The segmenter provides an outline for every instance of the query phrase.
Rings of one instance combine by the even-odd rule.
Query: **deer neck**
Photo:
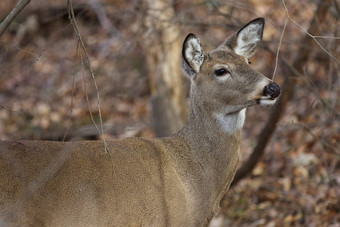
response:
[[[210,146],[214,144],[226,145],[222,147],[220,148],[224,150],[227,148],[225,146],[230,147],[230,145],[236,141],[239,146],[240,141],[241,133],[245,120],[245,114],[246,110],[245,105],[232,105],[216,110],[214,108],[207,105],[202,101],[203,99],[197,94],[192,94],[195,93],[195,89],[191,89],[191,97],[189,105],[189,113],[188,122],[182,131],[186,133],[190,137],[189,141],[195,141],[195,144],[200,144],[199,147],[206,143]],[[210,149],[206,151],[199,151],[200,153],[211,152]]]
[[[222,174],[218,177],[225,177],[225,175],[231,173],[230,168],[236,168],[238,160],[241,137],[241,132],[245,118],[245,108],[241,109],[237,109],[231,113],[227,111],[215,112],[205,109],[205,106],[193,99],[190,101],[190,109],[188,122],[184,128],[179,133],[186,141],[190,149],[190,153],[196,157],[203,167],[213,171],[216,174]]]
[[[241,110],[222,116],[222,113],[218,114],[206,111],[202,106],[195,105],[190,110],[189,119],[187,124],[180,132],[175,135],[185,141],[188,147],[185,151],[184,157],[189,157],[190,161],[189,165],[194,166],[189,168],[199,169],[197,175],[190,175],[190,183],[199,196],[206,195],[205,201],[210,201],[206,206],[214,209],[218,207],[219,202],[228,189],[232,181],[235,174],[239,158],[239,151],[241,136],[241,129],[243,125],[245,111]],[[229,127],[234,127],[234,130],[229,130]]]
[[[245,119],[245,109],[237,110],[230,113],[226,111],[215,112],[207,110],[201,105],[192,104],[195,106],[190,109],[188,122],[181,132],[182,135],[184,135],[192,150],[197,156],[202,157],[207,155],[212,156],[216,156],[216,158],[221,158],[221,156],[229,156],[237,153],[240,145],[241,136],[241,132]]]

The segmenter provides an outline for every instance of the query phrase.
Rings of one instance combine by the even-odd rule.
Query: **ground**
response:
[[[317,47],[313,47],[310,59],[305,67],[305,77],[295,79],[297,84],[293,100],[288,105],[266,149],[265,155],[251,174],[232,188],[222,203],[221,215],[225,226],[340,226],[340,174],[339,65],[333,61]],[[64,1],[57,0],[52,4],[46,4],[42,1],[33,1],[0,38],[0,72],[1,76],[0,91],[0,139],[72,139],[79,137],[90,139],[101,139],[91,119],[90,111],[93,115],[93,120],[99,124],[97,100],[97,90],[85,64],[83,77],[81,61],[76,49],[77,40],[67,15]],[[150,121],[150,94],[146,63],[141,41],[143,12],[138,12],[138,2],[128,3],[121,1],[93,1],[91,6],[88,1],[74,1],[80,30],[86,45],[94,72],[99,94],[101,111],[106,139],[112,139],[134,136],[155,137]],[[232,20],[236,25],[238,20],[244,22],[256,16],[265,16],[267,24],[264,34],[264,43],[276,50],[285,14],[280,4],[274,2],[248,1],[234,3],[235,10],[228,4],[220,5],[220,12],[216,13],[209,3],[201,4],[190,2],[186,3],[176,2],[175,7],[183,34],[181,40],[190,32],[194,32],[200,36],[204,48],[211,49],[231,33],[229,26],[227,30],[221,24],[221,14],[232,15]],[[241,159],[245,161],[257,143],[257,136],[274,108],[252,107],[248,110],[241,148]],[[317,6],[306,1],[289,1],[289,10],[302,26],[307,27]],[[294,59],[303,33],[292,25],[287,29],[281,52],[282,56],[289,60]],[[262,48],[251,61],[253,67],[266,75],[271,76],[275,63],[275,56]],[[335,8],[332,8],[325,25],[321,24],[320,34],[339,35],[339,21],[333,18]],[[340,53],[338,40],[320,40],[324,46],[338,58]],[[3,18],[13,6],[13,1],[2,1],[0,5],[0,17]],[[105,27],[98,15],[99,9],[104,9],[110,24]],[[280,64],[275,80],[280,84],[285,76],[285,71]],[[240,13],[236,20],[232,9]],[[87,101],[84,83],[86,82],[89,106]],[[298,10],[304,8],[304,12]]]

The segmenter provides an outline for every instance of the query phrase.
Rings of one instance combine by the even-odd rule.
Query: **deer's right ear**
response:
[[[259,44],[262,40],[263,31],[265,22],[263,18],[258,18],[251,21],[238,31],[235,38],[236,38],[236,45],[232,47],[236,53],[247,58],[251,58],[254,54]]]
[[[197,73],[198,73],[203,62],[204,58],[204,53],[199,38],[197,38],[195,34],[189,33],[191,34],[188,34],[184,41],[183,46],[182,52],[183,60],[182,66],[184,71],[192,78]]]

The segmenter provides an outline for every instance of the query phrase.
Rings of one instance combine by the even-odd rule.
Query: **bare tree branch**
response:
[[[273,72],[272,79],[274,82],[275,77],[278,64],[279,54],[280,49],[282,42],[286,27],[288,23],[288,18],[286,18],[282,32],[279,43],[276,54],[275,63],[274,71]]]
[[[3,21],[0,25],[0,37],[3,33],[11,23],[24,8],[29,4],[31,0],[21,0],[14,8],[9,14]]]
[[[73,8],[72,2],[71,0],[67,0],[67,6],[69,18],[73,27],[73,28],[78,40],[77,49],[79,52],[81,61],[83,79],[84,77],[84,57],[85,55],[86,62],[88,67],[96,90],[97,96],[97,102],[99,117],[100,125],[100,129],[94,119],[89,103],[88,95],[87,93],[85,79],[84,80],[85,92],[89,110],[90,112],[91,119],[93,123],[97,129],[103,140],[105,152],[107,155],[108,153],[110,157],[112,162],[112,169],[114,174],[114,171],[113,161],[112,157],[111,152],[107,144],[106,140],[104,136],[103,124],[101,110],[100,101],[100,97],[98,88],[95,77],[95,74],[92,68],[91,64],[86,48],[79,30],[78,24],[77,24]],[[82,52],[80,52],[81,48]]]
[[[306,85],[308,89],[309,90],[315,94],[318,99],[322,104],[327,109],[338,118],[340,117],[340,115],[339,111],[338,111],[331,106],[333,105],[323,98],[315,85],[309,78],[307,74],[307,72],[301,73],[295,68],[293,66],[285,57],[281,56],[280,57],[279,61],[283,64],[285,68],[286,66],[289,70],[295,77],[299,77]],[[275,55],[275,51],[271,50],[267,44],[263,44],[263,49],[274,55]]]
[[[263,155],[267,144],[272,135],[276,128],[276,126],[281,117],[282,116],[287,105],[293,96],[296,83],[294,77],[288,75],[291,74],[296,74],[290,70],[292,69],[285,69],[290,71],[286,73],[286,76],[282,88],[283,92],[279,100],[275,109],[273,109],[267,122],[258,137],[258,141],[256,146],[252,152],[248,159],[238,170],[235,176],[231,186],[235,185],[242,179],[248,175],[254,168]],[[318,29],[318,21],[323,21],[327,13],[331,3],[331,0],[326,0],[319,3],[319,4],[314,17],[306,34],[304,38],[301,43],[311,47],[313,44],[313,40],[310,36],[310,34],[315,34]],[[303,74],[303,68],[306,63],[307,62],[310,50],[305,48],[301,46],[297,56],[294,61],[293,66],[297,71],[298,73]]]
[[[321,49],[335,61],[340,64],[340,61],[334,56],[324,48],[316,38],[315,36],[311,34],[311,32],[306,30],[299,24],[293,19],[290,16],[284,0],[282,0],[283,5],[286,12],[286,15],[289,20],[290,20],[298,27],[303,31],[311,38],[314,40]],[[316,36],[319,38],[329,38],[331,37],[320,36]],[[340,37],[334,37],[334,39],[338,38]],[[331,38],[333,38],[332,36]]]

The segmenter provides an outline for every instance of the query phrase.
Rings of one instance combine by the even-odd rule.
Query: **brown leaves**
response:
[[[299,43],[304,35],[298,28],[288,25],[280,53],[280,59],[284,58],[291,64],[301,46],[312,53],[304,67],[303,78],[292,79],[296,85],[295,93],[267,147],[264,158],[260,161],[248,179],[242,181],[228,193],[227,198],[222,204],[225,226],[340,226],[340,118],[334,113],[340,111],[339,92],[339,65],[335,64],[317,47]],[[29,3],[33,10],[26,8],[23,15],[38,15],[39,29],[33,36],[25,36],[20,45],[12,47],[12,41],[16,38],[18,29],[24,22],[26,18],[18,18],[15,26],[2,36],[0,59],[0,105],[6,108],[0,108],[0,139],[31,138],[39,139],[50,132],[60,132],[62,138],[67,128],[77,136],[100,139],[90,119],[84,91],[81,67],[76,51],[76,40],[66,18],[52,12],[64,12],[65,1],[58,0],[53,2],[42,1]],[[100,92],[105,138],[112,139],[134,136],[155,136],[150,125],[149,87],[148,74],[140,40],[141,24],[145,14],[133,1],[107,1],[103,4],[108,18],[112,23],[115,36],[110,36],[110,31],[100,25],[92,11],[91,17],[87,17],[88,7],[84,11],[82,7],[89,1],[74,1],[80,4],[79,23],[83,37],[89,51]],[[207,49],[212,49],[242,23],[258,16],[266,17],[265,41],[272,50],[276,50],[285,18],[285,14],[280,1],[255,0],[249,1],[209,1],[204,4],[190,1],[175,1],[176,21],[181,30],[178,40],[184,38],[187,33],[192,32],[198,33],[203,40],[208,40]],[[242,160],[246,160],[254,147],[263,123],[268,119],[270,109],[253,107],[248,110],[241,148]],[[292,17],[306,29],[314,15],[316,6],[314,2],[304,0],[300,1],[286,1]],[[251,66],[271,77],[275,63],[275,56],[262,48],[254,58]],[[314,35],[339,36],[339,22],[330,13],[325,20],[318,22],[319,29]],[[85,74],[91,108],[97,121],[96,94],[89,75]],[[339,56],[339,39],[319,39],[334,55]],[[275,81],[280,84],[287,75],[287,66],[280,61]],[[6,11],[12,8],[10,1],[0,1],[0,8]],[[72,118],[70,118],[72,92],[73,98]],[[332,6],[333,15],[338,15],[336,9]],[[217,9],[211,2],[219,2]],[[73,77],[76,84],[72,90]],[[46,16],[36,12],[45,12]],[[278,111],[274,105],[273,110]]]

